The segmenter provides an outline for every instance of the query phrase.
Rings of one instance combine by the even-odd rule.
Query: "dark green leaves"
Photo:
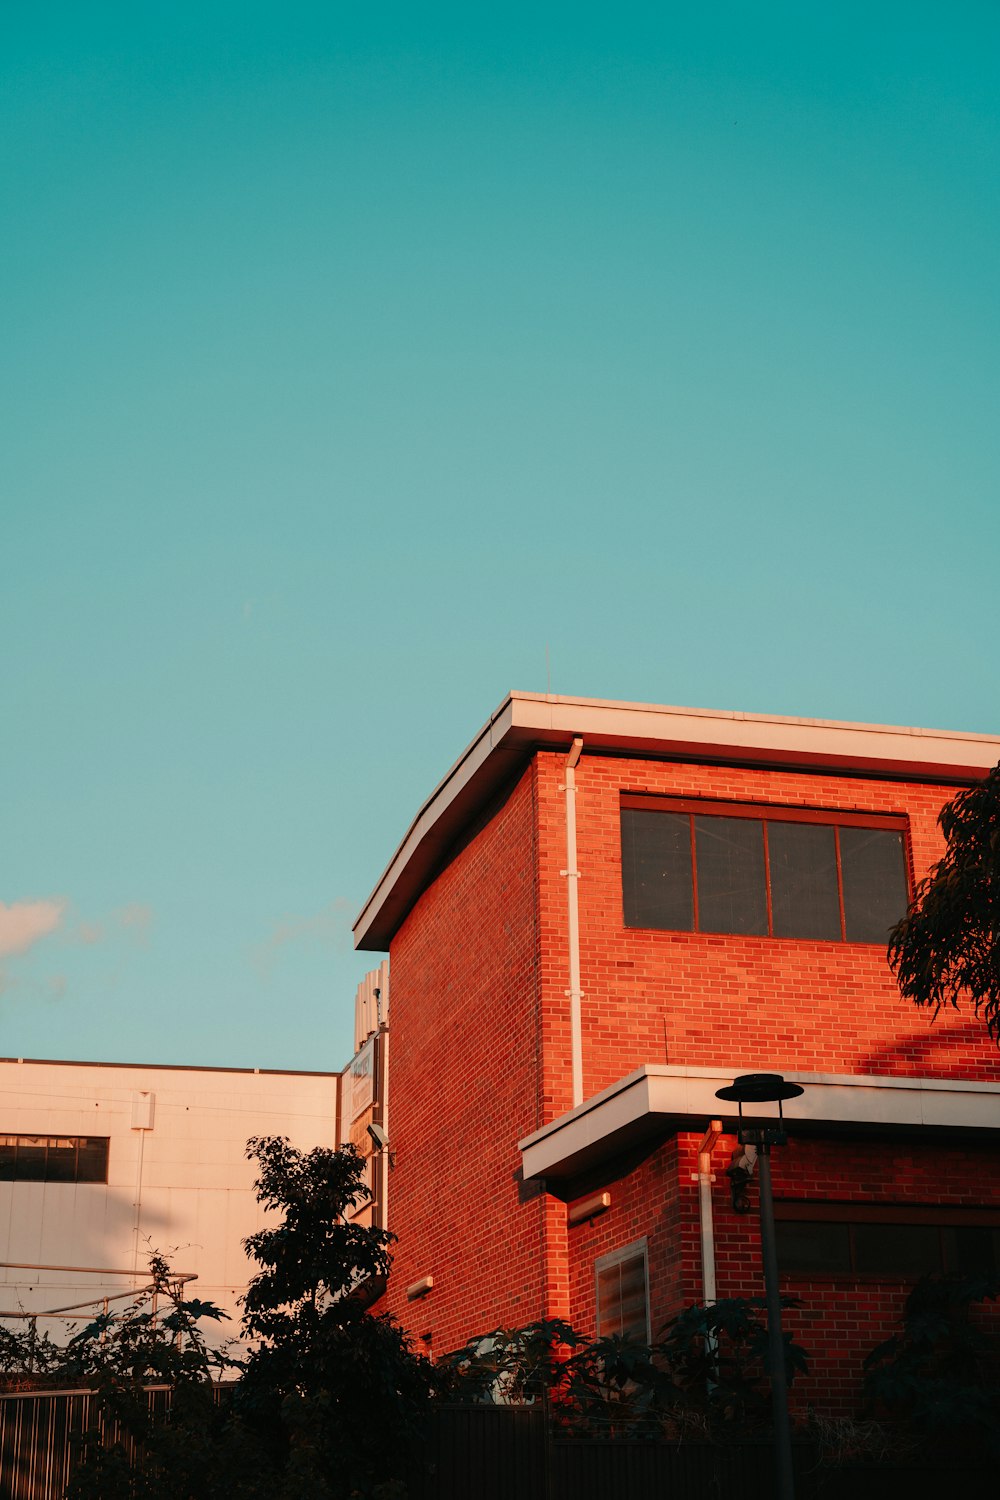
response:
[[[654,1345],[626,1334],[589,1339],[561,1320],[544,1320],[520,1329],[501,1329],[472,1341],[449,1360],[450,1382],[444,1390],[448,1399],[506,1404],[541,1401],[564,1429],[580,1437],[657,1438],[759,1425],[766,1422],[770,1404],[764,1379],[768,1366],[768,1331],[760,1315],[764,1305],[760,1299],[727,1299],[712,1305],[692,1305],[671,1322]],[[787,1381],[807,1368],[805,1352],[785,1335]],[[799,1305],[792,1299],[783,1299],[785,1307]]]
[[[959,794],[943,808],[938,820],[947,844],[946,853],[919,885],[906,915],[891,931],[888,957],[904,996],[920,1006],[956,1006],[964,999],[984,1021],[989,1035],[1000,1044],[1000,765],[981,782]]]

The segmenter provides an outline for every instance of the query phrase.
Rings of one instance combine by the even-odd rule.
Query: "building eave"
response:
[[[645,1142],[653,1142],[679,1130],[702,1132],[711,1118],[721,1118],[734,1129],[733,1107],[717,1099],[715,1093],[743,1071],[758,1071],[735,1064],[730,1070],[645,1065],[519,1142],[525,1179],[567,1181]],[[1000,1141],[1000,1086],[991,1083],[939,1078],[785,1073],[786,1080],[802,1085],[805,1092],[785,1109],[785,1123],[790,1133],[892,1135],[940,1133],[965,1138],[972,1136]],[[777,1106],[754,1106],[754,1119],[775,1118]]]
[[[412,906],[440,868],[460,832],[499,789],[521,771],[537,749],[567,749],[575,737],[583,737],[587,753],[753,765],[927,781],[958,787],[981,777],[1000,759],[1000,736],[560,697],[511,691],[423,805],[354,924],[355,947],[384,952]]]

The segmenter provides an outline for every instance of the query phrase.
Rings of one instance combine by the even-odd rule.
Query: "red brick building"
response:
[[[800,1398],[834,1410],[855,1402],[862,1354],[890,1330],[909,1285],[924,1269],[994,1267],[1000,1259],[1000,1054],[970,1012],[929,1017],[901,1000],[885,958],[885,933],[942,847],[936,817],[943,803],[998,761],[1000,738],[663,708],[511,693],[422,808],[354,927],[358,947],[390,953],[392,978],[390,1098],[378,1102],[389,1135],[388,1225],[399,1237],[386,1305],[431,1353],[442,1354],[491,1329],[559,1315],[586,1331],[658,1332],[669,1315],[696,1299],[762,1293],[756,1212],[735,1214],[725,1173],[734,1144],[733,1120],[714,1092],[741,1072],[779,1071],[806,1090],[787,1110],[789,1139],[772,1159],[783,1285],[804,1303],[791,1325],[814,1359]],[[713,1117],[727,1130],[712,1152],[713,1186],[698,1188],[698,1148]]]

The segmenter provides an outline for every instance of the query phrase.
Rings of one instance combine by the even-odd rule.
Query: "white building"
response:
[[[149,1251],[164,1253],[175,1271],[196,1275],[189,1294],[219,1304],[234,1321],[221,1325],[226,1338],[239,1332],[238,1300],[254,1270],[241,1243],[265,1223],[252,1189],[256,1166],[244,1156],[250,1136],[282,1135],[298,1147],[335,1146],[339,1141],[339,1074],[215,1068],[170,1067],[0,1059],[0,1316],[22,1313],[40,1314],[88,1302],[99,1310],[103,1297],[119,1299],[146,1285]],[[40,1321],[54,1337],[64,1338],[68,1314]]]

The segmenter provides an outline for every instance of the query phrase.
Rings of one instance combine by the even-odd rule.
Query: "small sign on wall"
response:
[[[373,1105],[375,1093],[376,1046],[377,1038],[373,1036],[365,1043],[350,1064],[351,1098],[351,1121],[356,1120],[364,1111]]]

